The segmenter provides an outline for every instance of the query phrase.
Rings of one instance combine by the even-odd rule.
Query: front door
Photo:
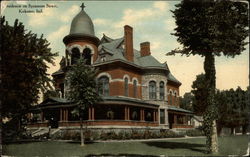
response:
[[[169,114],[169,118],[168,116],[169,122],[169,128],[172,129],[172,126],[174,122],[174,115],[170,113]]]

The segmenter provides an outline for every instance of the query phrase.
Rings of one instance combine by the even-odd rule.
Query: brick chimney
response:
[[[125,58],[129,61],[133,62],[134,55],[133,52],[133,28],[130,26],[126,25],[124,26],[124,30],[125,46]]]
[[[145,56],[149,56],[151,54],[150,49],[150,42],[144,42],[140,44],[140,49],[141,57]]]

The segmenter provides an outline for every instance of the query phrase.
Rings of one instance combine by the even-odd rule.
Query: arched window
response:
[[[125,96],[128,96],[128,79],[127,76],[124,80],[124,86],[125,92]]]
[[[78,60],[79,58],[80,60],[80,52],[78,48],[73,48],[72,50],[71,61],[71,65],[76,64]]]
[[[136,99],[137,95],[137,81],[135,79],[133,82],[133,95]]]
[[[91,50],[89,48],[85,48],[83,51],[82,57],[86,62],[87,65],[91,65]]]
[[[164,83],[162,80],[159,85],[160,91],[160,100],[164,100],[165,98],[165,90]]]
[[[172,105],[172,91],[170,91],[169,94],[170,95],[169,98],[169,105]]]
[[[99,95],[105,96],[109,96],[109,78],[107,76],[103,76],[99,78],[98,81],[98,91]]]
[[[149,99],[156,99],[156,82],[154,81],[150,81],[149,84]]]

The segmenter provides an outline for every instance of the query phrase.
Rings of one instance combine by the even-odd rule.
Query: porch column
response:
[[[63,121],[65,121],[65,117],[66,117],[65,113],[65,109],[63,109]]]
[[[157,113],[159,113],[157,109],[156,114],[156,120],[158,123],[159,119],[159,114]]]
[[[44,114],[42,110],[41,115],[41,122],[43,122],[44,118]],[[30,115],[30,117],[31,117],[31,116]]]
[[[91,120],[92,118],[92,114],[91,107],[89,107],[88,110],[88,120]]]
[[[92,118],[90,119],[94,120],[95,118],[94,117],[94,113],[95,111],[94,107],[91,107],[92,111]]]
[[[131,108],[127,107],[127,120],[130,120],[130,109]]]
[[[68,109],[65,109],[65,115],[66,113],[65,120],[66,121],[68,121]]]
[[[63,110],[64,109],[60,108],[60,121],[63,121]]]
[[[124,119],[127,120],[127,107],[125,105],[124,110]]]
[[[177,124],[177,115],[174,114],[174,124]]]
[[[143,111],[145,110],[141,109],[140,110],[140,121],[143,121],[144,120],[144,116]]]
[[[143,108],[142,111],[142,120],[145,121],[144,110]]]
[[[156,113],[157,112],[153,111],[153,122],[157,121],[156,120]]]

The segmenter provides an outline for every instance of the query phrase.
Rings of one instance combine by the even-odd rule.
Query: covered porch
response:
[[[158,106],[153,104],[145,103],[138,100],[128,100],[125,98],[120,98],[117,97],[113,98],[107,98],[103,101],[88,108],[84,111],[83,118],[83,123],[89,126],[113,126],[111,127],[120,126],[149,127],[155,127],[159,126],[159,121]],[[73,115],[72,112],[75,106],[69,102],[56,99],[50,99],[40,105],[41,109],[40,117],[41,115],[40,121],[33,123],[28,124],[29,127],[46,127],[51,126],[52,128],[65,127],[79,127],[81,122],[80,121],[80,117]]]
[[[193,123],[192,125],[191,119],[193,116],[193,112],[180,108],[178,108],[174,106],[169,106],[168,109],[169,124],[169,128],[171,129],[178,128],[194,128]]]

